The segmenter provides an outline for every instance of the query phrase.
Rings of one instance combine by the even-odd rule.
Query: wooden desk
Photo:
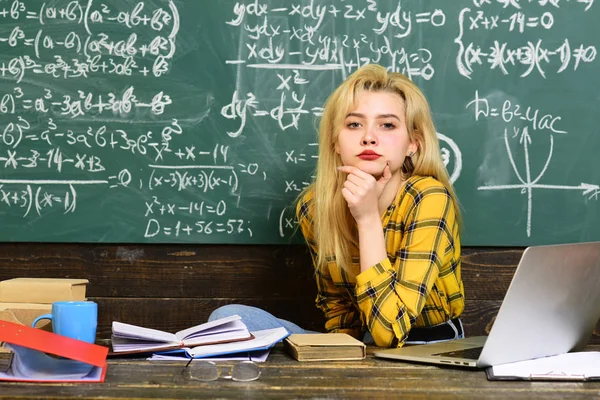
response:
[[[267,362],[259,364],[262,374],[259,380],[247,383],[234,382],[222,379],[206,383],[185,378],[182,372],[184,364],[180,362],[152,362],[137,360],[110,360],[105,384],[42,384],[0,383],[0,399],[66,399],[70,398],[87,399],[125,398],[150,399],[257,398],[261,399],[322,398],[350,398],[423,399],[427,398],[444,399],[514,399],[518,398],[537,399],[588,399],[600,397],[600,382],[489,382],[482,370],[457,369],[389,361],[375,358],[370,355],[373,349],[369,349],[367,359],[359,362],[328,362],[300,363],[287,356],[280,347],[275,347]],[[589,350],[600,350],[598,345]]]

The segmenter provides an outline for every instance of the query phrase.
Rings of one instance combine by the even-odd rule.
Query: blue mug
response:
[[[39,316],[32,322],[32,327],[35,327],[36,323],[43,319],[51,319],[54,333],[90,343],[94,343],[96,338],[97,320],[97,304],[90,301],[65,301],[63,302],[54,302],[52,305],[52,313]]]

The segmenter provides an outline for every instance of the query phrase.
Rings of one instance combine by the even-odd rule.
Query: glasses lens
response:
[[[257,380],[260,376],[260,371],[258,365],[253,362],[249,361],[243,361],[239,363],[234,365],[231,372],[231,379],[235,381],[245,382]]]
[[[197,380],[206,381],[213,381],[218,379],[219,375],[219,371],[217,366],[215,363],[207,361],[193,361],[188,368],[189,368],[190,378]]]

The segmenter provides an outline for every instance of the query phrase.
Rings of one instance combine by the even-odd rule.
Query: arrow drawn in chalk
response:
[[[542,178],[548,167],[552,158],[553,150],[553,136],[550,134],[550,147],[548,157],[543,168],[536,178],[532,180],[529,156],[529,146],[532,142],[527,127],[524,127],[518,142],[524,146],[525,166],[525,180],[521,175],[517,167],[509,144],[508,133],[508,129],[505,129],[504,134],[505,143],[507,151],[512,168],[517,178],[522,183],[518,184],[481,186],[477,190],[499,190],[520,189],[522,194],[527,193],[527,225],[526,229],[528,238],[531,236],[531,225],[533,201],[533,189],[568,190],[573,190],[582,191],[582,195],[588,195],[588,199],[593,199],[597,200],[600,193],[600,186],[587,183],[582,183],[577,186],[537,184],[541,178]]]

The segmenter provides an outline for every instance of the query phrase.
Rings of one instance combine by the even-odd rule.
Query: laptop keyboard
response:
[[[483,347],[475,347],[471,348],[459,350],[440,353],[434,355],[438,356],[455,358],[478,359],[482,351]]]

